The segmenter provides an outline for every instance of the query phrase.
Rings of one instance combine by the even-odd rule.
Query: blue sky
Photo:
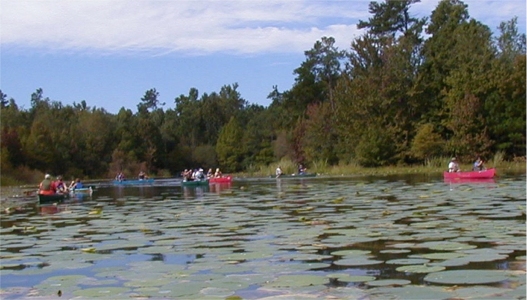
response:
[[[136,111],[137,105],[147,90],[154,88],[159,92],[159,101],[167,103],[163,109],[174,108],[174,99],[180,95],[187,95],[191,88],[197,88],[201,94],[219,92],[222,86],[237,83],[241,96],[250,103],[269,105],[268,95],[276,84],[280,91],[289,90],[294,82],[293,71],[305,60],[304,51],[311,49],[314,43],[325,35],[334,37],[340,50],[348,49],[351,41],[362,33],[355,27],[359,20],[366,20],[371,16],[368,11],[369,1],[347,0],[177,0],[96,0],[1,0],[0,5],[0,85],[1,91],[23,108],[29,109],[31,94],[39,88],[43,88],[44,96],[67,105],[85,100],[90,107],[101,107],[112,113],[117,113],[122,106]],[[495,30],[500,22],[507,21],[517,15],[520,32],[525,33],[526,15],[526,0],[465,0],[470,16]],[[440,0],[423,0],[412,6],[411,13],[415,16],[428,18]]]

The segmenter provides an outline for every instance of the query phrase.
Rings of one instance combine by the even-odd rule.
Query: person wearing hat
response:
[[[459,167],[459,165],[456,158],[457,157],[453,157],[450,162],[448,166],[448,171],[451,172],[459,172],[461,171]]]
[[[199,180],[201,181],[205,179],[204,169],[200,168],[196,171],[194,178],[196,179],[194,180]]]
[[[44,179],[40,184],[38,193],[44,195],[52,195],[56,193],[56,186],[52,179],[51,175],[50,174],[46,174]]]
[[[283,173],[283,172],[280,166],[278,166],[275,172],[276,178],[279,178]]]

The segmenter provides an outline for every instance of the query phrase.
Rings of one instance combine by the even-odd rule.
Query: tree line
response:
[[[420,0],[389,1],[369,3],[370,18],[357,24],[365,32],[351,42],[349,49],[341,50],[336,47],[334,37],[323,37],[305,52],[305,60],[294,70],[295,82],[289,90],[279,91],[276,86],[268,93],[271,104],[267,107],[248,103],[238,91],[236,83],[223,86],[219,92],[201,94],[194,88],[174,99],[174,103],[165,109],[155,88],[146,91],[137,106],[137,113],[123,107],[115,116],[103,108],[91,107],[84,101],[69,106],[45,97],[42,89],[37,89],[31,96],[31,108],[21,110],[12,98],[0,91],[1,127],[1,166],[3,175],[17,172],[23,169],[93,178],[112,176],[121,170],[135,176],[140,169],[156,174],[175,175],[185,168],[220,166],[226,173],[250,170],[279,161],[284,158],[301,163],[354,164],[369,167],[403,164],[418,164],[439,156],[456,156],[467,159],[477,155],[488,157],[499,152],[509,159],[525,156],[526,135],[526,36],[518,32],[517,18],[502,22],[495,37],[489,27],[470,17],[467,5],[458,0],[441,0],[428,18],[416,18],[410,15],[409,8]]]

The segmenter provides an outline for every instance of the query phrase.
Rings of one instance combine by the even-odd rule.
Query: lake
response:
[[[526,181],[525,174],[475,182],[444,182],[443,178],[420,176],[312,178],[300,179],[236,179],[230,184],[183,188],[177,179],[156,180],[151,186],[114,186],[109,183],[96,183],[93,196],[73,197],[60,204],[38,205],[35,199],[24,199],[1,214],[1,259],[0,282],[2,299],[18,299],[56,297],[82,299],[126,299],[135,298],[168,299],[464,299],[476,296],[480,299],[526,299],[525,257],[526,253]]]

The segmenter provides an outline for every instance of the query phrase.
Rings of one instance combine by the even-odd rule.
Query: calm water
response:
[[[59,205],[38,205],[31,199],[21,200],[19,205],[1,214],[1,265],[0,282],[2,299],[20,299],[44,297],[124,299],[147,297],[155,299],[222,299],[235,296],[246,299],[291,297],[297,299],[321,298],[344,299],[444,299],[476,296],[491,299],[525,299],[525,223],[526,179],[524,175],[476,182],[448,183],[442,179],[418,176],[381,178],[336,178],[236,180],[231,184],[205,187],[182,188],[177,180],[156,181],[154,185],[118,187],[99,182],[92,197],[73,198]]]

